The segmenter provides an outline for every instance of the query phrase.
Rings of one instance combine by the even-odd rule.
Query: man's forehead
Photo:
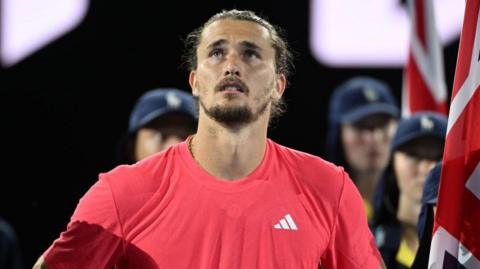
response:
[[[263,45],[270,44],[270,35],[267,29],[260,24],[250,21],[244,20],[224,19],[220,19],[208,25],[203,31],[201,37],[200,46],[208,46],[220,40],[224,40],[228,43],[232,38],[234,42],[243,42],[245,41],[259,45]]]

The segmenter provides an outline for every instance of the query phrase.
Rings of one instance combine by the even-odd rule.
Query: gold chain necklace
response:
[[[193,139],[195,135],[192,135],[188,142],[188,148],[194,160],[196,160],[193,150]]]

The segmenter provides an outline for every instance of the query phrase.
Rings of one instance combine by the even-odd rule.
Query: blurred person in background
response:
[[[274,26],[251,11],[230,10],[219,12],[187,37],[186,42],[189,83],[199,105],[198,131],[181,143],[177,143],[160,153],[131,165],[123,165],[101,175],[99,179],[80,201],[66,229],[36,263],[36,268],[109,268],[114,265],[120,268],[201,268],[206,269],[215,268],[295,268],[316,269],[321,265],[324,269],[343,268],[383,268],[381,258],[368,225],[361,196],[344,170],[318,157],[279,145],[266,137],[270,120],[283,112],[282,99],[290,69],[291,55],[286,42]]]
[[[419,241],[416,228],[422,204],[421,200],[423,188],[427,175],[434,165],[442,159],[447,125],[447,119],[444,115],[433,112],[417,112],[410,117],[401,120],[391,144],[391,156],[388,164],[384,171],[376,189],[374,200],[375,211],[373,221],[373,229],[377,244],[388,268],[410,268],[413,263],[419,245]]]
[[[0,269],[19,269],[23,268],[22,265],[21,253],[15,231],[10,224],[5,221],[4,219],[0,218]]]
[[[412,266],[410,267],[413,269],[419,269],[428,268],[428,264],[434,223],[434,219],[436,210],[442,165],[439,161],[430,171],[427,176],[423,189],[421,203],[422,203],[417,225],[417,232],[419,240],[419,247]]]
[[[399,115],[399,109],[388,85],[380,80],[368,77],[354,77],[343,83],[335,89],[330,100],[328,117],[329,123],[327,138],[327,159],[345,168],[359,190],[364,200],[367,215],[370,221],[373,212],[371,204],[373,195],[377,180],[388,162],[390,143],[396,128]]]
[[[132,164],[165,149],[174,144],[184,141],[187,137],[195,132],[197,125],[197,116],[195,102],[191,94],[182,90],[170,88],[159,88],[148,91],[141,96],[136,103],[130,115],[127,134],[121,139],[117,156],[119,164]]]

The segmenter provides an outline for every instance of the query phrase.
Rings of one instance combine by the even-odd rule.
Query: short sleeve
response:
[[[350,178],[343,171],[343,188],[341,192],[338,207],[337,218],[331,236],[328,248],[322,258],[322,268],[326,269],[333,268],[364,268],[368,269],[372,268],[376,269],[379,268],[381,259],[372,234],[369,228],[363,202],[360,194]]]
[[[61,233],[59,238],[55,241],[43,255],[45,262],[50,269],[65,268],[80,268],[84,269],[93,268],[112,268],[114,264],[118,263],[123,253],[124,245],[121,226],[118,220],[117,211],[109,183],[105,175],[98,180],[80,200],[74,213],[65,231]]]

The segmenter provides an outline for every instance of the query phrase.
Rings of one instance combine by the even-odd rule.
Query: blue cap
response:
[[[392,151],[396,150],[399,147],[415,139],[426,136],[431,137],[435,137],[445,141],[446,132],[447,128],[447,117],[440,113],[432,112],[421,111],[414,114],[410,118],[403,119],[399,122],[397,130],[392,140],[391,145]]]
[[[196,119],[197,117],[195,102],[191,94],[181,90],[172,88],[159,88],[148,91],[141,96],[135,105],[130,115],[128,132],[131,133],[135,132],[157,117],[170,113],[183,113]]]
[[[330,105],[330,114],[333,118],[332,120],[338,123],[352,123],[374,114],[385,114],[390,115],[396,118],[399,116],[399,109],[392,94],[388,85],[381,81],[367,77],[355,77],[343,83],[334,90]]]

